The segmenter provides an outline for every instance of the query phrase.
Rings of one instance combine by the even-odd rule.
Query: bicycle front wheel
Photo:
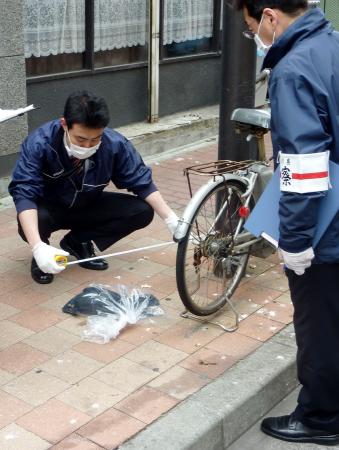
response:
[[[198,207],[185,237],[178,245],[176,268],[176,275],[178,291],[182,301],[188,311],[199,316],[211,315],[223,307],[229,297],[233,294],[245,271],[249,256],[249,247],[241,253],[233,254],[232,250],[234,246],[234,236],[237,229],[241,232],[239,209],[243,204],[241,197],[245,190],[244,186],[234,180],[229,180],[213,188],[202,200]],[[253,206],[252,198],[249,206]]]

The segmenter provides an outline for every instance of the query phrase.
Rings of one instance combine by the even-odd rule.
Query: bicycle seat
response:
[[[270,129],[270,123],[271,115],[270,110],[259,109],[247,108],[238,108],[233,111],[231,118],[231,120],[241,124],[254,126],[268,130]]]

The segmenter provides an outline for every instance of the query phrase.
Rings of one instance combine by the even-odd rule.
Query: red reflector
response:
[[[245,206],[241,206],[238,211],[239,216],[243,218],[247,218],[250,214],[250,208],[249,208]]]

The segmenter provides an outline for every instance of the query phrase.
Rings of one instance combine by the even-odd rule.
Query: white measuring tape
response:
[[[61,265],[66,266],[83,263],[84,262],[93,261],[98,259],[109,258],[115,256],[117,256],[131,253],[143,251],[166,246],[175,244],[177,243],[173,241],[169,241],[167,242],[153,245],[125,251],[117,252],[89,258],[77,260],[68,262],[68,261],[67,257],[59,255],[56,258],[57,263]]]

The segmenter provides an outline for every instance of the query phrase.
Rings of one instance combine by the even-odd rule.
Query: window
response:
[[[96,67],[118,65],[147,60],[148,16],[148,0],[24,0],[24,40],[27,75],[32,76],[85,69],[93,69],[93,62]],[[94,57],[90,54],[93,47]]]
[[[27,76],[34,76],[96,69],[148,61],[149,8],[149,0],[23,0],[24,44]],[[159,0],[161,4],[162,43],[161,52],[161,59],[205,53],[218,50],[221,0]]]
[[[23,15],[24,29],[24,46],[26,62],[27,75],[37,75],[83,69],[84,62],[85,42],[85,0],[24,0],[24,11]]]
[[[147,41],[148,39],[148,0],[94,0],[95,8],[95,66],[99,67],[117,65],[131,63],[139,61],[147,61],[148,55]]]
[[[215,23],[220,23],[220,2],[213,0],[162,0],[163,22],[163,26],[162,41],[163,45],[162,58],[168,58],[209,52],[216,49],[216,42],[219,38],[219,33],[215,28]]]

